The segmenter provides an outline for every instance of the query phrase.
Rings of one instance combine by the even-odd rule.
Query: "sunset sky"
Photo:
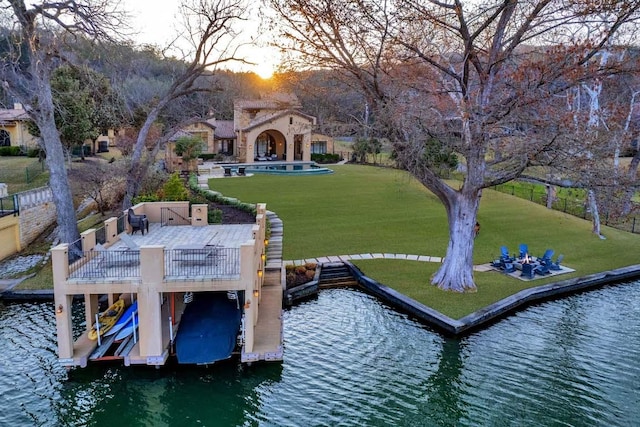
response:
[[[125,0],[123,5],[133,19],[132,25],[135,30],[141,32],[133,38],[140,44],[153,44],[160,47],[168,45],[177,31],[180,21],[178,14],[179,10],[179,2],[174,0]],[[235,71],[253,71],[264,77],[269,77],[274,71],[278,64],[279,53],[275,48],[265,46],[265,40],[262,47],[251,45],[251,41],[259,36],[258,32],[259,21],[257,9],[254,5],[250,20],[242,24],[240,40],[246,44],[241,47],[238,56],[258,64],[250,65],[237,63],[224,66]]]

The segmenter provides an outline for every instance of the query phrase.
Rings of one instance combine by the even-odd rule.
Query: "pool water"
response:
[[[313,162],[264,162],[264,164],[251,164],[246,167],[246,172],[249,173],[282,175],[317,175],[334,173],[332,169],[320,166]]]

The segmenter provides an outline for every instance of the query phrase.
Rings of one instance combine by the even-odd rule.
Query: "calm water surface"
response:
[[[360,292],[348,290],[323,291],[317,299],[285,311],[285,360],[280,364],[258,364],[247,368],[233,361],[210,367],[167,366],[162,369],[100,365],[68,372],[57,364],[53,304],[0,305],[0,426],[257,426],[532,426],[637,426],[640,422],[640,282],[605,288],[530,308],[463,339],[447,339]]]

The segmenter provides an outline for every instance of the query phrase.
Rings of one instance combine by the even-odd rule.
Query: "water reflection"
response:
[[[462,353],[463,353],[464,342],[458,339],[448,338],[443,341],[442,350],[437,369],[435,373],[429,377],[425,384],[425,391],[428,397],[428,408],[427,419],[431,419],[438,425],[454,426],[459,424],[465,413],[464,403],[461,399],[461,395],[463,388],[461,383],[464,366]]]
[[[368,426],[585,425],[630,426],[640,418],[640,282],[631,285],[606,288],[529,308],[463,339],[446,339],[364,293],[348,290],[323,291],[317,299],[285,311],[285,360],[280,364],[258,364],[248,367],[232,361],[207,367],[166,366],[160,369],[100,364],[68,372],[57,363],[53,304],[30,304],[0,305],[0,425],[91,425],[154,426],[253,425],[276,426]]]

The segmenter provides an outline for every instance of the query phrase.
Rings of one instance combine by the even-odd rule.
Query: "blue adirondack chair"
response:
[[[533,273],[536,274],[540,275],[542,276],[551,274],[550,270],[550,266],[545,264],[540,264],[533,269]]]
[[[519,258],[523,258],[525,255],[529,253],[528,250],[528,245],[526,244],[520,244],[519,247]]]
[[[538,258],[538,260],[541,264],[545,265],[549,265],[552,263],[552,259],[551,259],[554,253],[554,249],[547,249],[542,257]]]
[[[557,257],[556,261],[551,263],[549,267],[550,269],[556,271],[561,270],[561,265],[560,265],[564,258],[564,256],[565,255],[561,254]]]
[[[503,260],[505,262],[509,262],[513,261],[513,259],[510,255],[507,247],[505,246],[501,246],[501,260]]]

